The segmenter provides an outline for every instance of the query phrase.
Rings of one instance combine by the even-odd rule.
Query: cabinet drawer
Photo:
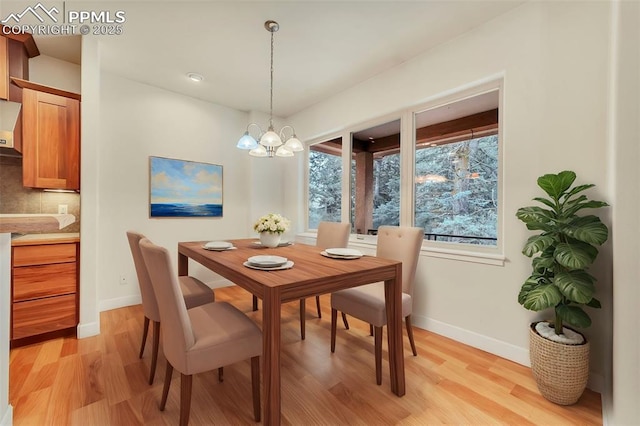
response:
[[[14,268],[13,271],[13,301],[22,301],[30,299],[74,293],[76,292],[77,277],[76,270],[76,262],[72,263],[66,263]]]
[[[17,339],[77,326],[76,305],[76,294],[52,297],[38,300],[19,302],[13,304],[13,320],[12,339]]]
[[[31,246],[19,246],[13,248],[13,267],[33,265],[37,265],[68,262],[75,262],[76,258],[76,243],[67,243],[65,244],[35,245]]]

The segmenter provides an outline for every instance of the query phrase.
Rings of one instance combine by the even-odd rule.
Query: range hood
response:
[[[0,100],[0,149],[0,155],[17,156],[21,156],[19,152],[14,150],[14,131],[16,127],[18,117],[21,108],[21,104],[16,102]]]

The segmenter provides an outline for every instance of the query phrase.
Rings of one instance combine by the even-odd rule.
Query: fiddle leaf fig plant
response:
[[[572,186],[577,176],[573,171],[563,171],[557,174],[547,174],[537,178],[537,185],[549,196],[532,198],[544,206],[521,207],[516,214],[517,218],[524,222],[529,230],[540,231],[535,235],[529,237],[522,251],[524,255],[532,258],[532,273],[522,285],[517,301],[527,309],[537,311],[554,308],[555,314],[554,330],[556,334],[562,334],[563,322],[579,328],[589,327],[592,323],[589,315],[583,310],[582,305],[600,309],[600,303],[594,296],[596,279],[586,271],[599,254],[596,246],[602,245],[608,238],[608,228],[596,215],[578,216],[578,212],[584,209],[596,209],[608,206],[606,202],[589,200],[582,192],[596,185],[590,184]]]

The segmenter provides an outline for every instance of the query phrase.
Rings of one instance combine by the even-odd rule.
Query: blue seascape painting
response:
[[[212,164],[156,157],[150,157],[150,217],[223,217],[223,203],[222,166]]]

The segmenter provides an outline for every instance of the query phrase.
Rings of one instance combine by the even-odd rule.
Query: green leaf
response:
[[[526,296],[523,305],[527,310],[540,311],[554,306],[561,302],[562,296],[558,288],[550,284],[548,285],[540,285],[530,290]]]
[[[575,214],[576,212],[585,208],[599,208],[609,206],[609,204],[605,202],[601,201],[596,201],[593,200],[585,202],[580,202],[567,207],[566,208],[563,213],[563,216],[570,216]]]
[[[554,255],[555,260],[561,265],[570,270],[583,269],[592,263],[595,259],[598,252],[596,248],[586,243],[580,242],[573,242],[571,243],[562,243],[558,244],[555,250]]]
[[[568,226],[563,229],[563,233],[571,237],[583,242],[596,245],[602,245],[608,238],[608,229],[597,216],[589,215],[590,216],[577,217],[568,224]]]
[[[551,232],[555,230],[555,226],[549,222],[530,222],[526,224],[527,229],[532,230],[541,230],[547,232]]]
[[[522,286],[518,296],[518,302],[522,305],[523,305],[529,292],[540,284],[538,282],[534,276],[530,276],[525,282]]]
[[[541,256],[534,258],[532,262],[532,266],[535,271],[553,270],[553,266],[555,265],[555,259],[552,257],[541,255]]]
[[[591,320],[587,313],[581,308],[577,306],[558,305],[555,310],[556,314],[565,322],[573,326],[580,328],[585,328],[591,326]]]
[[[601,304],[600,301],[594,298],[592,298],[586,305],[593,308],[601,308]]]
[[[542,176],[537,179],[538,186],[544,190],[553,200],[558,200],[563,193],[568,190],[575,180],[577,175],[571,171],[563,171],[558,174],[547,174]]]
[[[586,184],[582,185],[579,185],[573,188],[565,195],[565,199],[567,199],[567,200],[574,195],[587,189],[591,188],[595,186],[594,184]]]
[[[594,285],[595,279],[585,271],[580,270],[578,271],[573,271],[561,272],[555,275],[554,282],[564,296],[570,301],[581,304],[586,304],[592,300],[595,289]]]
[[[556,205],[551,200],[544,198],[540,197],[536,197],[532,199],[548,206],[555,211],[556,207]]]
[[[519,208],[516,213],[516,217],[525,223],[531,223],[535,222],[546,223],[551,219],[555,218],[555,213],[551,211],[534,206]]]
[[[539,252],[544,251],[548,247],[555,243],[556,239],[548,235],[537,235],[529,237],[529,238],[522,251],[522,253],[528,257],[530,257]]]

